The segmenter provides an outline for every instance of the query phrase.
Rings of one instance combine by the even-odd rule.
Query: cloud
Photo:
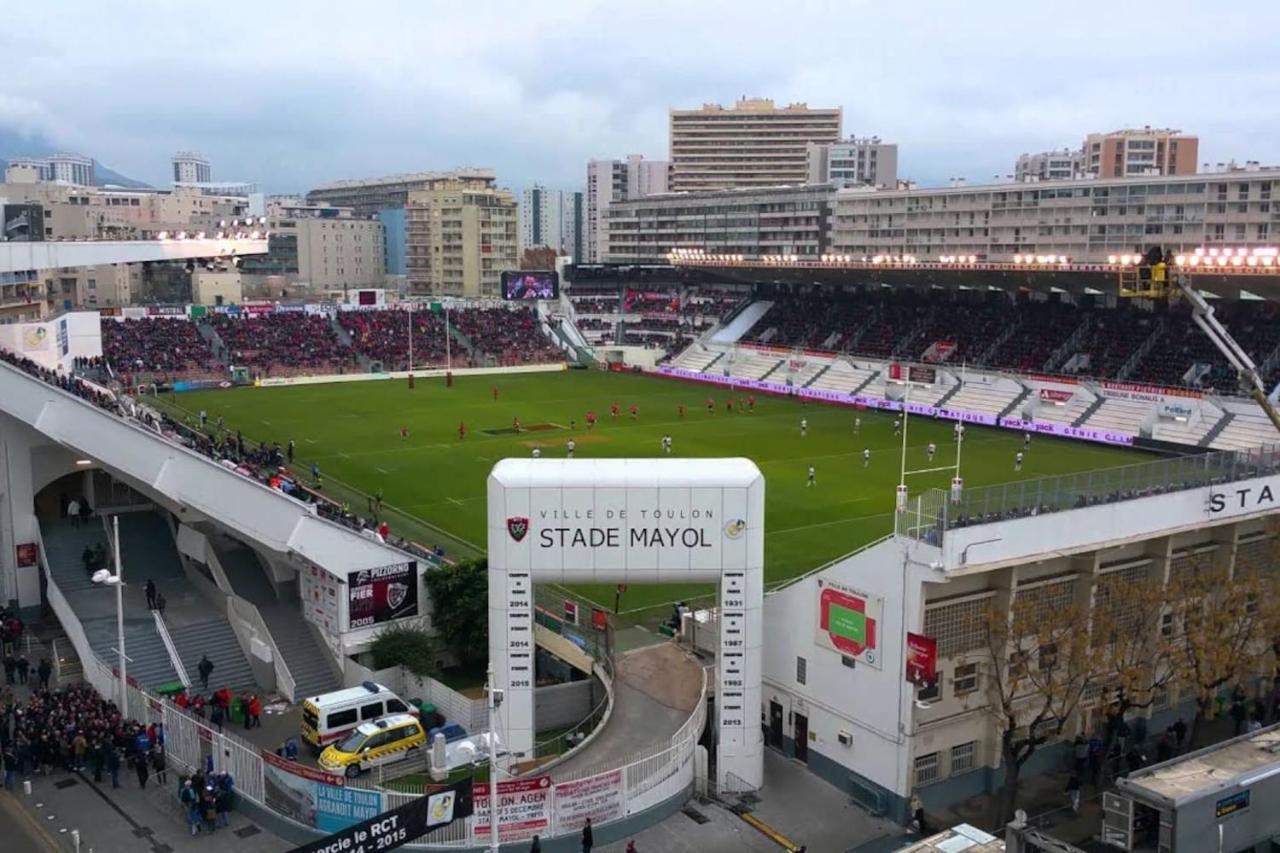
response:
[[[876,134],[900,144],[900,171],[926,181],[1007,173],[1019,153],[1078,144],[1086,132],[1137,124],[1168,124],[1201,134],[1202,161],[1251,158],[1280,164],[1280,117],[1266,107],[1280,88],[1280,61],[1268,41],[1280,18],[1275,2],[1242,0],[1227,11],[1187,0],[1076,3],[1071,7],[992,0],[979,4],[796,0],[783,6],[755,0],[623,4],[574,0],[537,4],[488,0],[467,2],[224,2],[195,16],[158,14],[153,3],[64,0],[56,8],[27,3],[8,11],[0,48],[40,73],[9,75],[0,104],[0,128],[27,128],[139,178],[163,183],[172,151],[192,148],[211,158],[217,179],[253,180],[272,191],[295,191],[334,179],[467,165],[493,166],[504,184],[581,186],[590,157],[666,156],[667,110],[751,95],[844,108],[846,133]]]

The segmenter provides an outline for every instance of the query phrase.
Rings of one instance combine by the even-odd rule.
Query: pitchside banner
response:
[[[418,615],[418,592],[417,561],[403,563],[371,569],[360,570],[348,573],[349,619],[349,628],[354,629],[372,626],[396,619]]]
[[[851,658],[857,662],[877,669],[881,669],[881,643],[883,598],[837,582],[820,578],[817,582],[819,591],[819,616],[815,639],[817,644]]]

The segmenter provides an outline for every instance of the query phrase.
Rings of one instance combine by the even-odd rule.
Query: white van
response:
[[[306,743],[319,750],[351,733],[361,724],[389,714],[406,713],[418,716],[418,710],[404,701],[386,686],[365,680],[361,685],[305,699],[302,705],[301,736]]]

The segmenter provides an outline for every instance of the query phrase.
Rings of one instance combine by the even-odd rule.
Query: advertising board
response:
[[[282,758],[264,749],[263,754],[264,797],[268,806],[275,811],[299,823],[328,832],[336,832],[368,819],[377,817],[382,808],[381,792],[346,787],[344,778]]]
[[[582,779],[555,784],[555,812],[557,827],[561,833],[580,830],[588,817],[595,825],[622,817],[625,813],[624,776],[621,768]]]
[[[546,776],[499,781],[497,806],[499,840],[502,842],[524,840],[535,834],[545,835],[550,825],[550,798],[552,791],[551,778]],[[474,783],[473,788],[473,800],[475,815],[473,822],[473,834],[477,840],[487,840],[490,834],[491,808],[489,803],[490,787],[488,783]]]
[[[816,644],[851,658],[857,663],[867,665],[877,669],[881,668],[881,650],[880,635],[883,622],[883,598],[826,578],[819,578],[817,584],[819,592],[818,623],[815,636]]]
[[[347,584],[349,628],[356,629],[384,623],[396,619],[418,615],[418,581],[416,560],[403,563],[349,572]]]

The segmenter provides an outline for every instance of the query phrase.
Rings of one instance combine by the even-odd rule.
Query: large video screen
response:
[[[508,300],[544,300],[555,299],[559,297],[558,274],[554,271],[507,271],[502,273],[501,278],[503,297]]]

